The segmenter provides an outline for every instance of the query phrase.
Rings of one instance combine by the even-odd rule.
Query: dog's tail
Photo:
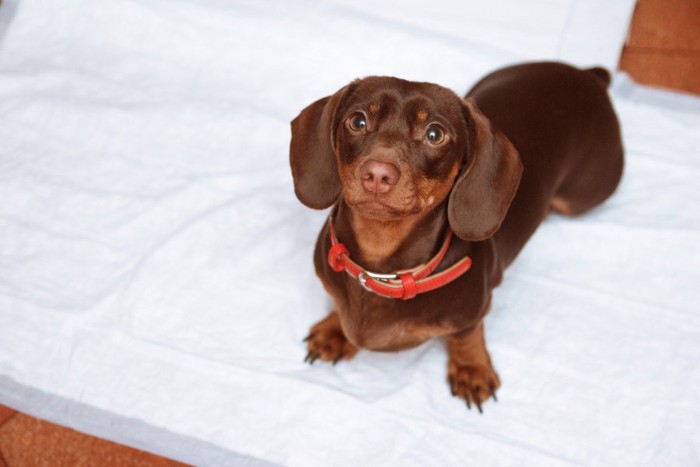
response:
[[[611,80],[611,76],[608,70],[604,68],[600,67],[596,67],[588,69],[583,70],[596,76],[605,86],[607,88],[610,84]]]

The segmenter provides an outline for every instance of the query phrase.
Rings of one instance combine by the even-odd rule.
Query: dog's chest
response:
[[[372,350],[385,351],[395,351],[410,348],[418,345],[430,338],[451,332],[450,327],[433,320],[426,320],[427,312],[432,311],[419,309],[418,303],[398,301],[363,293],[350,298],[346,305],[337,310],[339,314],[344,333],[352,343],[359,347]]]

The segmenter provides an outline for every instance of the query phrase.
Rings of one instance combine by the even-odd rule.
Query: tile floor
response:
[[[16,412],[6,407],[0,406],[0,467],[55,466],[77,467],[88,466],[120,467],[125,466],[145,467],[149,466],[162,467],[171,467],[184,465],[179,463],[144,452],[125,447],[66,428]]]
[[[628,37],[619,65],[620,69],[627,72],[639,83],[676,89],[695,94],[700,96],[700,0],[638,0]]]
[[[628,73],[639,83],[675,89],[700,95],[700,0],[638,0],[628,39],[618,67]],[[0,467],[49,466],[143,466],[174,467],[182,464],[96,438],[22,414],[8,407],[0,406]]]

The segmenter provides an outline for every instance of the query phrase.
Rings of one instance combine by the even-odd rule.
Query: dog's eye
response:
[[[445,132],[441,126],[435,125],[430,125],[426,131],[425,138],[433,145],[438,145],[445,141]]]
[[[351,130],[359,132],[365,130],[367,124],[365,115],[359,112],[350,116],[348,120],[348,124]]]

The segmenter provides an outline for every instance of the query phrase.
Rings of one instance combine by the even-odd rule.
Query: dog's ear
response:
[[[291,123],[292,136],[290,146],[290,162],[296,195],[301,202],[307,206],[316,209],[323,209],[332,205],[340,197],[341,187],[334,148],[335,142],[336,122],[336,112],[341,101],[346,94],[348,85],[332,95],[321,99],[306,107]]]
[[[468,98],[463,101],[463,110],[469,133],[467,161],[456,181],[449,198],[448,207],[448,218],[450,226],[457,236],[465,240],[476,241],[491,237],[499,229],[518,188],[523,168],[517,151],[508,138],[495,128],[478,108],[473,100]]]

